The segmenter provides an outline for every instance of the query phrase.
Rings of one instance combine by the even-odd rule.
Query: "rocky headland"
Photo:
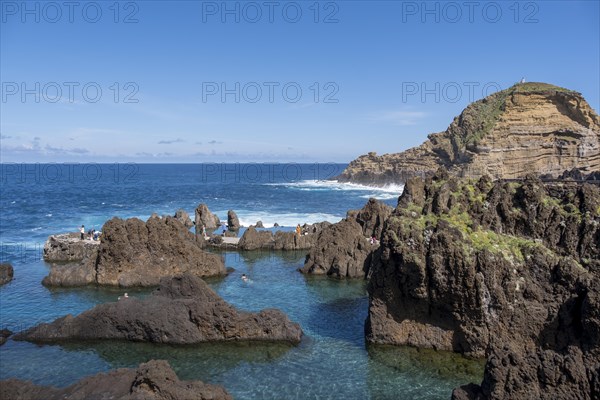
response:
[[[72,385],[65,388],[60,388],[36,385],[29,381],[14,379],[0,381],[0,398],[8,400],[101,400],[105,399],[126,400],[171,400],[175,399],[198,400],[233,400],[232,396],[221,386],[206,384],[200,381],[181,381],[166,360],[151,360],[135,369],[127,368],[118,369],[84,378]]]
[[[179,277],[162,279],[158,288],[148,297],[141,299],[131,297],[122,299],[116,302],[101,304],[76,316],[68,315],[58,319],[51,323],[43,323],[15,335],[13,339],[42,343],[99,340],[121,340],[167,344],[189,344],[207,342],[240,341],[257,341],[299,343],[302,336],[302,331],[299,325],[290,321],[284,313],[275,309],[266,309],[257,313],[243,312],[237,310],[222,299],[199,277],[192,275],[186,275]]]
[[[52,264],[49,275],[43,280],[43,284],[49,286],[79,286],[91,284],[127,287],[138,286],[156,286],[162,277],[176,276],[187,273],[202,277],[225,275],[226,271],[222,258],[217,255],[208,253],[203,250],[205,244],[203,238],[195,235],[176,217],[159,217],[155,215],[144,222],[136,218],[127,219],[113,218],[104,224],[100,241],[80,240],[75,234],[51,236],[46,243],[44,249],[44,259]]]
[[[372,343],[402,345],[453,351],[472,356],[487,358],[484,381],[479,385],[469,385],[454,391],[454,399],[545,399],[566,398],[589,399],[600,397],[600,238],[600,186],[583,183],[543,183],[532,176],[518,182],[493,181],[486,176],[477,180],[459,179],[440,172],[431,179],[409,178],[397,207],[384,225],[380,247],[372,256],[369,284],[369,311],[365,329],[367,340]]]
[[[471,104],[453,121],[446,131],[429,135],[428,140],[421,145],[401,153],[378,155],[374,153],[368,153],[351,162],[337,179],[344,182],[355,182],[369,184],[381,184],[405,182],[412,176],[432,176],[438,168],[443,167],[453,175],[474,178],[488,175],[495,179],[518,179],[530,174],[555,178],[561,176],[565,171],[578,170],[583,177],[600,171],[600,118],[579,93],[552,85],[532,82],[515,85]]]

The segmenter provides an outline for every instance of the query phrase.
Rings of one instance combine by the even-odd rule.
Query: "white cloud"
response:
[[[381,111],[372,113],[368,115],[368,119],[373,122],[380,123],[390,123],[396,125],[403,126],[412,125],[416,125],[420,119],[424,118],[427,114],[424,112],[418,111],[398,110],[396,111]]]

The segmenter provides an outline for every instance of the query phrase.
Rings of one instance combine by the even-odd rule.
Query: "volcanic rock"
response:
[[[543,183],[531,176],[520,182],[492,182],[488,176],[478,181],[435,176],[426,180],[410,179],[396,209],[386,222],[382,233],[381,246],[374,255],[369,284],[369,311],[366,327],[367,340],[371,342],[450,350],[473,356],[487,356],[485,377],[481,385],[466,386],[455,391],[455,399],[492,398],[496,399],[565,398],[591,399],[599,397],[600,319],[598,310],[600,267],[600,186],[584,183]]]
[[[309,253],[306,257],[304,266],[299,271],[308,274],[327,275],[336,277],[363,278],[367,276],[372,259],[371,252],[377,248],[377,244],[371,242],[371,237],[380,238],[385,221],[393,211],[391,207],[371,197],[362,209],[349,211],[345,220],[338,223],[320,227],[319,233],[315,238]]]
[[[24,381],[16,379],[9,379],[0,382],[0,398],[8,400],[60,400],[64,399],[77,400],[97,400],[106,399],[129,400],[170,400],[175,399],[198,400],[229,400],[233,399],[223,387],[204,383],[200,381],[180,381],[166,360],[152,360],[142,364],[136,369],[118,369],[84,378],[73,385],[63,388],[36,385],[29,381]]]
[[[194,222],[191,219],[188,213],[182,209],[180,209],[176,211],[174,218],[176,219],[183,224],[186,228],[190,228],[194,226]]]
[[[227,221],[228,229],[232,231],[236,231],[240,229],[240,223],[237,215],[233,210],[229,210],[227,216]]]
[[[314,245],[306,257],[304,266],[300,271],[307,274],[326,275],[337,277],[365,278],[371,260],[370,253],[375,248],[364,235],[361,225],[356,221],[346,219],[330,226],[318,234]]]
[[[217,216],[210,212],[206,204],[202,203],[196,208],[195,213],[195,224],[196,234],[200,234],[202,231],[202,226],[208,230],[213,230],[220,226],[220,220]]]
[[[4,285],[12,280],[14,275],[14,271],[12,265],[8,263],[0,263],[0,285]]]
[[[123,220],[115,217],[104,224],[100,242],[86,241],[83,245],[77,240],[64,240],[57,236],[51,236],[45,246],[44,252],[46,260],[64,260],[69,262],[65,264],[57,263],[53,264],[50,273],[43,281],[44,286],[77,286],[89,284],[108,285],[125,287],[138,286],[156,286],[162,277],[170,277],[186,273],[202,276],[226,275],[225,267],[221,257],[202,251],[204,241],[190,232],[183,224],[173,217],[151,217],[145,223],[137,218]]]
[[[117,302],[101,304],[76,316],[68,315],[48,324],[43,323],[16,335],[13,339],[44,343],[90,340],[122,340],[170,344],[185,344],[220,341],[279,341],[299,344],[303,332],[299,325],[290,321],[284,313],[275,309],[268,309],[255,313],[238,311],[218,296],[200,277],[189,275],[175,278],[163,278],[159,286],[148,298],[140,299],[131,297],[122,299]]]

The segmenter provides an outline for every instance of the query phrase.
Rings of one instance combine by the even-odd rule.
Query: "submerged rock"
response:
[[[104,224],[100,242],[86,241],[83,245],[76,240],[62,241],[60,237],[50,237],[45,247],[45,258],[49,260],[70,261],[66,264],[53,264],[50,273],[42,282],[49,286],[79,286],[93,283],[97,284],[126,287],[137,286],[156,286],[162,277],[170,277],[187,273],[199,276],[209,276],[226,275],[225,267],[221,257],[203,251],[204,240],[192,234],[183,224],[173,217],[151,217],[145,223],[137,218],[123,220],[115,217]]]
[[[12,265],[8,263],[0,263],[0,285],[4,285],[12,280],[14,275],[14,271]]]
[[[16,335],[14,340],[24,340],[41,343],[50,342],[89,340],[121,340],[177,344],[186,344],[216,341],[280,341],[299,344],[303,332],[299,325],[290,321],[284,313],[275,309],[268,309],[255,313],[238,311],[222,299],[201,279],[192,275],[185,275],[181,277],[162,279],[159,287],[149,297],[142,299],[126,298],[114,303],[101,304],[77,316],[68,315],[48,324],[41,324]]]
[[[396,209],[386,222],[382,235],[381,246],[374,257],[369,284],[369,312],[366,327],[367,340],[371,342],[450,350],[473,356],[487,356],[487,363],[483,383],[479,386],[472,385],[455,390],[455,398],[535,399],[573,398],[590,399],[600,396],[598,373],[600,366],[600,292],[598,282],[600,271],[600,188],[590,184],[544,184],[532,177],[520,182],[493,182],[488,178],[472,181],[439,176],[425,181],[414,179],[409,181]]]
[[[195,220],[196,234],[200,234],[202,231],[202,226],[208,230],[213,230],[220,226],[220,220],[217,216],[210,212],[206,204],[202,203],[203,204],[199,204],[195,211]]]
[[[233,400],[232,396],[221,386],[206,384],[200,381],[180,381],[166,360],[151,360],[142,364],[136,369],[123,368],[87,377],[70,386],[63,388],[36,385],[29,381],[14,379],[0,381],[0,398],[8,400],[61,400],[67,398],[73,400],[113,399],[122,400],[170,400],[175,399],[198,400]]]

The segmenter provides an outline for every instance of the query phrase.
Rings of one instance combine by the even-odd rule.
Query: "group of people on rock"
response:
[[[99,240],[99,235],[100,237],[101,232],[97,231],[93,228],[89,230],[88,229],[87,234],[88,240],[92,240],[96,241]],[[82,225],[79,229],[80,233],[80,239],[84,241],[86,234],[85,227],[86,226]]]

